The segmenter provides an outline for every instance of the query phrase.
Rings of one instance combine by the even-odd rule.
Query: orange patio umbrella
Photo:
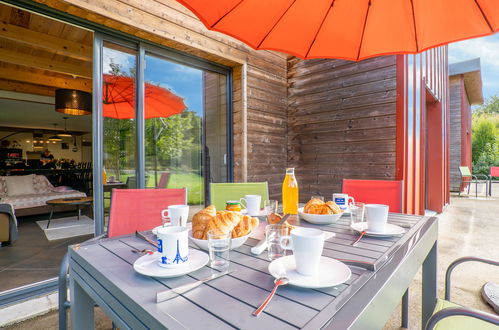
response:
[[[224,33],[242,41],[254,48],[281,51],[304,59],[315,58],[338,58],[352,60],[358,60],[381,55],[418,53],[427,49],[455,41],[491,34],[499,30],[499,0],[219,0],[215,1],[199,0],[177,0],[198,16],[208,29]]]
[[[103,116],[106,117],[120,119],[128,119],[135,118],[135,92],[136,88],[134,79],[130,77],[106,74],[104,74],[103,89]],[[165,117],[181,113],[187,108],[182,98],[176,95],[169,90],[149,83],[145,83],[145,119]]]

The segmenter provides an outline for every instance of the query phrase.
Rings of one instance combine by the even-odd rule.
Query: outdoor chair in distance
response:
[[[388,205],[390,212],[402,213],[403,189],[403,181],[385,180],[343,179],[342,186],[342,192],[354,198],[356,202],[362,202],[368,204],[381,204]],[[407,328],[408,326],[408,313],[409,309],[408,305],[409,290],[408,288],[402,297],[402,314],[401,323],[402,327]]]
[[[499,183],[499,167],[490,167],[488,181],[489,179],[489,184],[488,195],[491,196],[492,196],[492,184],[495,183]],[[495,180],[493,179],[496,178]]]
[[[160,179],[156,187],[156,189],[163,189],[167,188],[169,181],[170,177],[170,173],[168,172],[162,172],[160,178]]]
[[[460,197],[462,187],[464,184],[468,184],[468,193],[467,191],[468,197],[470,192],[470,187],[472,183],[475,183],[476,188],[475,189],[475,197],[479,196],[478,195],[478,184],[481,183],[485,183],[486,191],[485,195],[487,196],[487,187],[488,179],[486,175],[481,174],[473,175],[470,170],[469,167],[465,166],[460,166],[459,168],[461,176],[461,186],[459,191],[459,195]],[[484,179],[479,179],[479,177],[484,177]]]
[[[187,188],[179,189],[115,189],[113,193],[107,234],[93,239],[99,239],[107,236],[109,238],[117,236],[131,234],[137,231],[149,230],[162,224],[161,211],[170,205],[183,204],[187,204]],[[66,253],[61,263],[58,282],[59,310],[59,329],[67,329],[67,316],[66,310],[70,307],[70,303],[67,299],[67,285],[69,266],[69,257]]]
[[[268,184],[267,182],[248,182],[246,183],[210,183],[210,198],[211,202],[210,204],[215,206],[217,210],[225,210],[226,202],[230,200],[238,200],[246,195],[261,195],[261,203],[260,208],[263,208],[264,201],[269,199]]]
[[[456,260],[450,264],[446,272],[445,285],[445,299],[437,299],[436,305],[433,314],[428,321],[425,329],[430,330],[436,329],[441,330],[489,330],[498,329],[499,323],[499,316],[472,309],[466,308],[450,302],[451,274],[455,267],[462,263],[472,261],[486,263],[492,265],[499,266],[499,262],[492,260],[474,257],[464,257]]]

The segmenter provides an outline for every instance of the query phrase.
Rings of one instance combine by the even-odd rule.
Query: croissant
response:
[[[321,208],[321,207],[324,203],[323,201],[317,198],[314,198],[305,204],[304,209],[304,213],[309,213],[318,214],[314,212],[318,212]]]
[[[258,218],[254,218],[250,216],[246,215],[244,215],[241,220],[237,225],[232,231],[232,238],[235,238],[245,236],[249,234],[253,229],[259,225],[259,221]]]
[[[209,222],[203,235],[203,239],[207,239],[207,232],[211,230],[220,233],[224,233],[232,231],[238,224],[241,220],[242,216],[240,213],[231,211],[217,211],[216,216],[212,218]]]
[[[338,205],[333,201],[328,201],[326,204],[328,205],[333,214],[337,214],[342,213],[342,211]]]
[[[192,235],[194,238],[201,239],[206,235],[207,228],[210,221],[216,217],[216,210],[215,206],[211,205],[198,212],[193,216],[192,221]]]

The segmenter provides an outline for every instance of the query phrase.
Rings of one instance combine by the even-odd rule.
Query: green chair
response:
[[[486,175],[477,174],[479,175],[473,175],[470,170],[469,167],[465,166],[460,166],[459,168],[461,176],[461,186],[466,183],[468,183],[468,195],[469,195],[471,183],[475,183],[476,186],[475,191],[476,198],[477,197],[478,191],[478,183],[485,183],[486,187],[486,195],[487,197],[487,193],[488,179]],[[486,179],[481,179],[477,178],[482,176]],[[459,193],[459,197],[461,192],[461,188],[460,186]]]
[[[427,322],[426,330],[499,330],[499,317],[491,314],[472,309],[466,308],[450,302],[451,273],[455,267],[464,262],[474,261],[499,266],[499,262],[491,260],[473,257],[464,257],[454,261],[448,268],[446,273],[445,292],[445,299],[438,299],[435,306],[434,313]]]
[[[248,182],[246,183],[210,183],[210,204],[215,206],[219,210],[224,210],[226,206],[226,201],[231,200],[238,200],[246,195],[262,195],[261,206],[259,207],[263,208],[263,201],[269,199],[268,184],[267,182]]]

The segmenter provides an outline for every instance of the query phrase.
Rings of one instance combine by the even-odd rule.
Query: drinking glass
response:
[[[208,239],[208,243],[210,260],[210,264],[212,268],[220,270],[225,270],[229,267],[230,261],[230,250],[231,244],[232,232],[221,233],[217,230],[211,230],[207,232]]]
[[[267,242],[268,258],[271,261],[286,255],[286,250],[281,246],[280,241],[281,237],[288,235],[288,226],[279,224],[275,224],[273,225],[267,225],[265,229],[266,241]]]
[[[351,224],[361,222],[365,221],[364,220],[365,204],[361,202],[355,202],[349,204],[351,219]]]
[[[322,201],[324,201],[324,196],[318,195],[313,195],[312,194],[311,199],[318,199]]]
[[[278,203],[278,201],[276,200],[265,200],[264,203],[264,212],[267,217],[267,221],[269,216],[269,215],[273,213],[277,213]]]

